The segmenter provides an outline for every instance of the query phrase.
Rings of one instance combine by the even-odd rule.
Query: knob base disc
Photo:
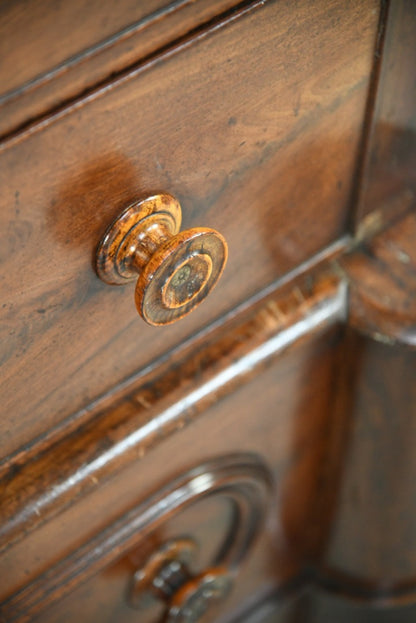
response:
[[[140,238],[141,231],[146,232],[155,223],[166,230],[170,236],[177,234],[180,228],[182,215],[179,202],[173,197],[165,192],[136,202],[127,207],[109,227],[98,245],[96,256],[96,271],[101,280],[108,284],[115,285],[120,285],[137,279],[138,273],[137,267],[132,267],[133,256],[138,252],[138,246],[129,246],[129,241],[134,239],[136,245]]]

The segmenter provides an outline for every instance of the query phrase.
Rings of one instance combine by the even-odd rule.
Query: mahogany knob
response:
[[[169,324],[187,315],[205,298],[215,285],[223,271],[227,258],[227,245],[223,237],[217,231],[207,228],[193,228],[179,233],[181,222],[181,208],[179,202],[169,194],[163,193],[136,202],[125,209],[107,230],[98,247],[96,257],[97,274],[107,284],[118,285],[136,279],[135,300],[138,311],[146,323],[157,326]]]

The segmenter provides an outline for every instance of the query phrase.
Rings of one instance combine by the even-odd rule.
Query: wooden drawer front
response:
[[[12,3],[3,3],[1,9],[1,43],[5,59],[7,54],[8,63],[0,66],[1,89],[0,96],[4,96],[9,93],[22,88],[26,84],[43,75],[49,73],[69,59],[80,54],[85,50],[101,43],[103,39],[113,35],[130,24],[139,21],[170,4],[168,0],[150,0],[144,4],[126,0],[118,3],[107,1],[101,3],[76,0],[70,3],[57,4],[54,0],[31,0],[24,2],[19,0]]]
[[[361,132],[378,15],[376,2],[268,2],[176,49],[2,144],[0,156],[0,245],[2,260],[0,338],[2,345],[1,393],[4,415],[1,421],[2,451],[5,455],[55,425],[204,326],[231,309],[338,237],[344,231],[357,149]],[[229,263],[217,288],[197,311],[177,325],[159,329],[149,328],[138,318],[133,301],[133,287],[109,287],[96,278],[92,259],[96,245],[108,224],[130,202],[157,189],[177,195],[183,207],[183,227],[207,225],[223,233],[229,244]]]
[[[116,435],[114,426],[107,436],[100,436],[97,445],[103,460],[84,461],[83,469],[74,469],[72,482],[61,473],[50,474],[57,486],[44,487],[51,497],[59,486],[69,489],[70,505],[64,500],[56,502],[53,514],[48,517],[48,507],[36,504],[40,524],[32,532],[30,515],[35,507],[28,501],[24,521],[28,529],[19,533],[20,540],[1,553],[0,570],[3,580],[0,595],[0,616],[9,622],[30,620],[91,623],[97,621],[156,621],[152,614],[142,616],[128,606],[127,596],[133,573],[160,544],[177,537],[192,536],[202,545],[198,564],[208,567],[232,520],[231,506],[220,490],[226,479],[219,480],[220,487],[210,486],[213,495],[199,499],[195,488],[195,503],[181,509],[172,507],[171,483],[192,468],[211,461],[216,465],[234,455],[248,454],[271,470],[274,482],[267,492],[268,503],[267,520],[260,531],[260,537],[244,559],[235,582],[235,587],[224,607],[231,610],[240,606],[259,591],[276,587],[302,574],[304,561],[315,557],[327,532],[327,521],[330,514],[327,504],[335,471],[327,456],[327,441],[333,417],[329,398],[336,376],[337,349],[340,343],[340,329],[334,316],[335,327],[317,327],[317,332],[293,346],[282,356],[272,356],[255,369],[248,371],[244,383],[205,412],[186,415],[169,425],[170,433],[164,440],[162,431],[154,435],[143,420],[143,444],[135,450],[136,458],[111,478],[90,468],[104,461],[109,449],[109,436]],[[240,467],[233,472],[234,479],[252,483],[253,477],[245,471],[248,461],[240,461]],[[82,471],[91,482],[93,490],[81,497],[75,479],[83,478]],[[161,497],[159,516],[145,514],[142,509]],[[62,470],[70,464],[65,452],[51,449],[62,456]],[[76,434],[71,440],[79,455],[83,453]],[[123,532],[126,521],[134,528]],[[130,520],[137,516],[141,516],[141,524]],[[273,319],[261,316],[265,325]],[[130,443],[126,438],[125,454]],[[37,469],[32,461],[32,474]]]
[[[218,483],[212,487],[212,493],[204,496],[198,496],[198,476],[194,478],[195,492],[189,491],[189,497],[197,500],[181,510],[169,510],[170,502],[166,499],[166,506],[160,505],[159,514],[167,516],[165,521],[154,521],[154,526],[146,524],[145,515],[130,513],[133,522],[141,525],[141,531],[132,532],[132,546],[116,561],[91,578],[89,572],[82,582],[77,581],[78,589],[53,607],[45,610],[31,620],[64,622],[73,623],[77,620],[87,623],[93,623],[99,620],[116,622],[139,621],[143,623],[157,623],[163,620],[162,613],[176,597],[167,598],[166,603],[150,590],[143,601],[143,595],[134,590],[134,574],[145,568],[157,553],[186,541],[190,542],[189,562],[185,562],[184,567],[196,576],[215,572],[230,580],[232,587],[224,599],[213,600],[207,604],[207,615],[204,621],[215,621],[231,601],[231,594],[237,589],[240,599],[243,594],[238,584],[247,582],[240,574],[242,568],[251,562],[251,576],[257,571],[263,580],[272,580],[272,575],[264,564],[267,550],[273,547],[271,534],[264,535],[264,511],[254,503],[257,494],[262,502],[270,501],[270,489],[264,479],[267,474],[267,465],[261,470],[264,474],[255,475],[263,465],[254,454],[222,455],[209,462],[217,472],[204,472],[202,464],[199,478],[218,479]],[[253,527],[256,537],[243,558],[235,567],[215,562],[223,558],[222,549],[232,546],[237,538],[237,523],[247,512],[251,502],[252,508],[263,512]],[[114,525],[108,536],[108,541],[117,550],[116,542],[120,537],[120,526],[128,530],[128,516],[124,516],[119,526]],[[242,509],[243,515],[239,515],[238,502],[244,498],[237,492],[239,485],[247,488],[247,506]],[[84,553],[93,564],[97,548],[92,548]],[[184,493],[178,487],[179,499]],[[242,549],[240,542],[236,549]],[[181,560],[178,554],[174,560]]]
[[[0,7],[0,136],[10,133],[18,127],[90,88],[155,52],[160,47],[172,42],[232,7],[238,0],[212,0],[208,3],[200,0],[147,0],[143,3],[132,0],[74,0],[58,3],[54,0],[18,0],[14,2],[3,2]]]

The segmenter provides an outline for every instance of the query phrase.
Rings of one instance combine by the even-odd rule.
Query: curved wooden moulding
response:
[[[235,513],[215,562],[226,569],[231,577],[237,573],[240,564],[258,535],[265,518],[273,482],[271,474],[267,467],[257,456],[247,453],[239,453],[221,457],[200,465],[173,480],[90,541],[42,575],[25,589],[4,602],[0,607],[0,616],[10,622],[25,621],[41,612],[43,608],[48,607],[136,546],[174,515],[209,496],[218,495],[231,500]]]

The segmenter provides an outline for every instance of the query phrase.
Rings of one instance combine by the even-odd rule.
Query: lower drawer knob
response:
[[[154,600],[163,602],[166,607],[164,619],[164,623],[198,623],[213,605],[226,597],[232,588],[233,581],[232,576],[225,567],[217,566],[211,568],[202,573],[193,574],[190,569],[190,564],[196,549],[196,544],[192,539],[182,538],[164,543],[156,552],[152,554],[140,570],[135,573],[129,601],[133,607],[142,610],[148,608]]]
[[[207,571],[203,574],[186,583],[174,596],[170,604],[166,619],[166,623],[196,623],[202,619],[209,609],[219,601],[225,598],[232,588],[232,578],[224,571],[220,569],[214,568]]]
[[[194,623],[207,620],[213,614],[213,606],[228,595],[238,575],[240,569],[263,526],[273,489],[273,478],[268,468],[257,456],[250,453],[238,453],[216,458],[193,469],[160,490],[149,507],[144,507],[142,524],[135,523],[136,527],[146,531],[142,537],[147,539],[132,557],[139,567],[129,582],[127,597],[130,607],[145,612],[146,621],[162,607],[164,623]],[[226,503],[231,511],[225,523],[222,510],[208,531],[201,531],[200,536],[207,534],[207,541],[196,557],[197,544],[195,540],[187,535],[170,539],[159,545],[149,554],[148,547],[159,541],[160,530],[174,515],[178,517],[190,507],[214,497]],[[217,546],[213,548],[210,537],[212,526],[223,527],[224,533]]]
[[[221,275],[227,259],[227,245],[221,234],[210,228],[193,228],[179,233],[181,222],[181,208],[179,202],[169,194],[159,194],[134,203],[121,213],[108,229],[98,247],[96,257],[96,265],[98,276],[105,282],[112,285],[123,284],[137,278],[135,294],[136,307],[144,320],[149,324],[157,326],[169,324],[183,317],[193,310],[205,298],[215,285]]]

